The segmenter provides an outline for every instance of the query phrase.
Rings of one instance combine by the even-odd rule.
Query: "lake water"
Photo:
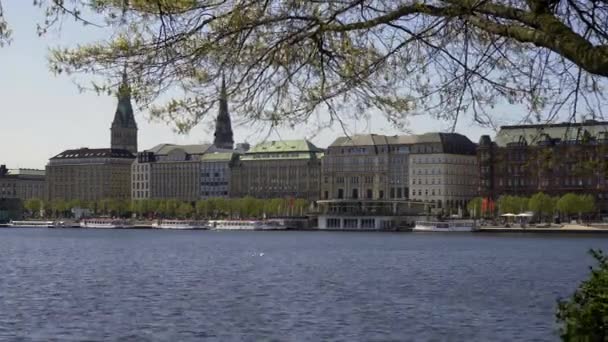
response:
[[[587,274],[592,261],[586,251],[592,247],[608,250],[608,237],[588,236],[382,233],[276,232],[215,232],[211,231],[0,229],[0,340],[43,341],[58,340],[189,341],[207,340],[348,341],[446,341],[553,341],[558,339],[555,320],[556,299],[570,294]]]

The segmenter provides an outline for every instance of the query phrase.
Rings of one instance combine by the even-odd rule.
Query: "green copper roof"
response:
[[[233,156],[235,155],[234,153],[226,152],[215,152],[213,153],[208,153],[204,154],[201,158],[201,161],[228,161],[232,160]]]
[[[317,147],[309,141],[302,139],[294,140],[270,141],[261,143],[255,146],[250,150],[240,157],[241,160],[265,160],[288,159],[308,159],[317,158],[322,154],[323,150]]]
[[[291,140],[273,141],[269,141],[258,144],[251,149],[247,154],[252,153],[280,152],[319,152],[323,151],[310,142],[304,139],[300,139],[298,140]]]

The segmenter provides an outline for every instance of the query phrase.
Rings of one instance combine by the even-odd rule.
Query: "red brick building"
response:
[[[560,196],[566,193],[581,193],[594,195],[599,208],[603,211],[608,211],[608,123],[589,120],[582,123],[562,123],[558,124],[503,126],[493,142],[488,135],[481,137],[477,152],[480,173],[479,194],[485,198],[496,199],[502,195],[510,195],[529,196],[538,192],[543,192],[552,196]]]

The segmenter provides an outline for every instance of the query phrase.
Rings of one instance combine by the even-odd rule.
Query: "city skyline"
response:
[[[80,92],[74,82],[85,83],[87,78],[81,75],[70,77],[63,75],[55,76],[48,70],[46,58],[48,46],[64,46],[103,37],[102,30],[68,22],[64,23],[61,32],[53,31],[41,38],[37,37],[35,24],[43,18],[41,11],[29,3],[5,3],[5,14],[10,18],[31,18],[27,20],[13,20],[14,39],[11,45],[2,47],[0,57],[0,72],[5,76],[0,81],[3,91],[3,108],[1,117],[4,129],[0,139],[1,146],[12,146],[1,150],[1,160],[10,168],[44,168],[49,158],[64,150],[83,147],[102,148],[110,146],[109,131],[117,100],[115,96],[98,95],[90,92]],[[135,117],[139,127],[140,150],[148,149],[161,143],[192,144],[213,142],[213,122],[218,110],[217,104],[202,123],[196,126],[187,134],[174,133],[170,124],[149,120],[147,113],[135,109]],[[337,124],[331,128],[322,130],[316,137],[314,124],[307,127],[283,128],[268,134],[268,127],[263,128],[239,124],[239,118],[233,117],[235,143],[248,142],[253,145],[264,140],[301,139],[307,138],[320,147],[327,147],[339,136],[345,135],[341,126]],[[390,135],[406,133],[393,126],[381,115],[374,115],[372,119],[361,122],[347,119],[345,123],[349,134],[364,133],[373,133]],[[445,131],[452,124],[423,116],[411,118],[407,127],[410,132],[418,134],[434,131]],[[482,134],[494,134],[491,130],[472,124],[468,116],[458,123],[456,131],[469,137],[476,143]],[[512,107],[499,107],[497,111],[505,111]]]

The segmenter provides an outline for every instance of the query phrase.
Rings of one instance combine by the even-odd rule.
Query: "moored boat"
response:
[[[420,221],[416,221],[415,226],[413,229],[414,232],[472,232],[475,228],[475,222],[471,220],[463,220],[459,221],[448,221],[440,222]]]
[[[283,225],[279,222],[270,220],[212,220],[214,221],[209,221],[210,229],[219,230],[283,230],[287,228]]]
[[[56,223],[53,221],[31,220],[24,220],[20,221],[11,221],[6,225],[9,227],[30,228],[51,228],[55,227]]]
[[[128,220],[107,218],[94,218],[90,219],[84,219],[80,221],[80,227],[85,228],[104,228],[108,229],[121,228],[132,228],[133,226]]]
[[[189,220],[159,220],[152,223],[152,228],[167,229],[176,229],[180,230],[181,229],[185,230],[204,229],[208,229],[210,228],[209,224],[205,221]]]

